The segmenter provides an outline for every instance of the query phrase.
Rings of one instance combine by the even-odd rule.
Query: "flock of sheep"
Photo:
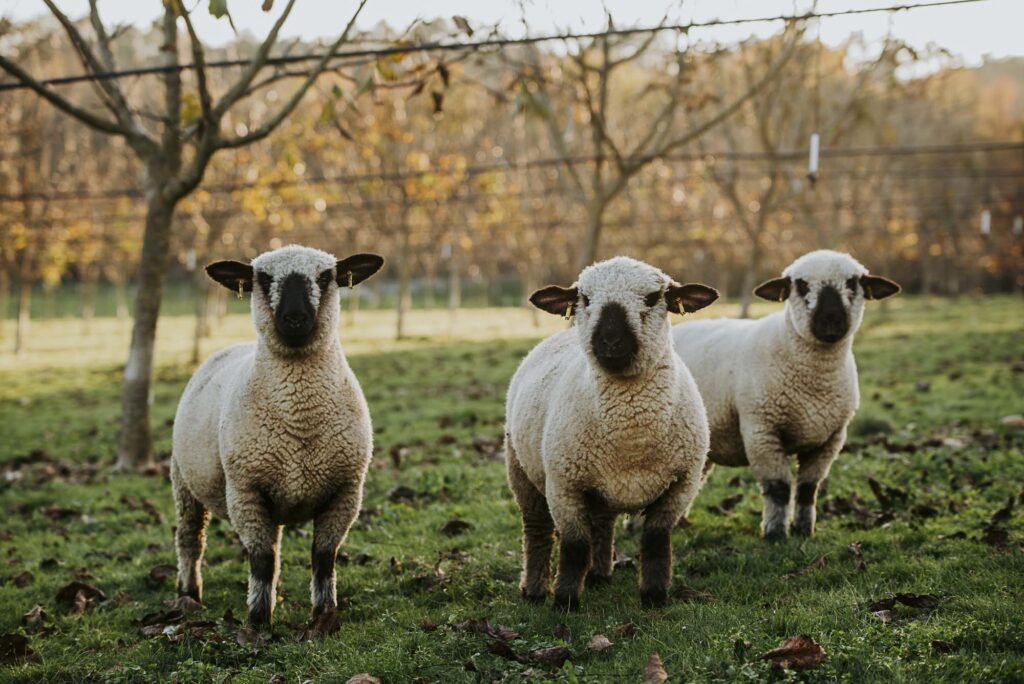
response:
[[[670,325],[667,313],[692,313],[716,301],[718,292],[702,284],[679,284],[656,267],[622,256],[587,267],[571,287],[548,286],[530,296],[535,307],[572,319],[571,327],[539,343],[525,358],[511,380],[506,405],[506,457],[509,483],[523,518],[523,568],[520,589],[526,600],[543,601],[549,592],[552,550],[557,536],[559,549],[553,596],[556,608],[578,607],[584,585],[611,579],[615,522],[620,513],[632,513],[641,526],[640,591],[643,605],[664,604],[671,579],[671,531],[686,514],[714,465],[751,466],[765,498],[761,532],[768,541],[814,534],[816,493],[841,447],[860,398],[851,340],[862,319],[865,300],[892,296],[900,286],[869,271],[849,255],[823,250],[806,254],[755,291],[760,297],[786,303],[783,310],[756,321],[720,319]],[[320,250],[291,245],[259,256],[249,264],[224,260],[206,267],[210,277],[235,292],[250,292],[257,342],[232,346],[206,359],[185,388],[174,423],[171,475],[177,511],[178,592],[202,600],[201,562],[210,513],[229,519],[250,557],[248,620],[254,626],[268,626],[275,606],[282,525],[314,520],[311,596],[314,616],[336,609],[335,555],[360,509],[364,479],[372,454],[372,432],[368,407],[338,339],[339,287],[352,287],[374,274],[384,263],[382,257],[363,253],[340,260]],[[789,462],[797,456],[795,485]]]

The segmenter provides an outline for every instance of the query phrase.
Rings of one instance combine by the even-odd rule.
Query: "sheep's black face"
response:
[[[311,284],[305,274],[291,273],[280,283],[278,301],[274,314],[275,329],[280,340],[289,347],[298,348],[307,345],[311,340],[315,331],[316,312],[310,297]]]
[[[811,322],[811,332],[819,341],[831,344],[842,340],[847,334],[850,328],[848,313],[842,297],[835,287],[826,284],[818,292],[816,305],[813,311]]]
[[[636,335],[629,323],[625,308],[617,302],[608,302],[602,308],[591,338],[591,344],[594,356],[603,369],[614,374],[620,374],[630,367],[634,360],[639,346]]]

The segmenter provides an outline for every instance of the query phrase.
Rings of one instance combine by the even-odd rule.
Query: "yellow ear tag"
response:
[[[243,287],[243,281],[239,279],[238,284],[237,299],[241,301],[244,297],[243,292],[244,292]]]
[[[685,315],[685,310],[683,302],[681,298],[677,298],[676,302],[679,309],[680,316],[681,315]]]
[[[353,288],[353,275],[352,271],[348,271],[347,274],[347,285],[350,290]]]
[[[568,321],[573,317],[574,313],[575,304],[570,303],[568,306],[564,315],[564,319]]]

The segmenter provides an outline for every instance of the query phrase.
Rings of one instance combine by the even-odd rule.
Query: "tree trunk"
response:
[[[9,314],[10,294],[10,275],[7,269],[0,268],[0,339],[3,339],[6,327],[7,319]]]
[[[198,364],[201,354],[201,339],[208,334],[208,323],[207,319],[208,299],[207,276],[204,269],[199,268],[194,272],[195,300],[195,320],[191,358],[191,364]]]
[[[596,261],[599,243],[604,224],[605,203],[587,207],[588,220],[586,232],[578,266],[578,272]]]
[[[406,332],[406,318],[411,302],[411,273],[409,253],[410,233],[408,226],[403,225],[398,258],[399,286],[397,308],[396,339],[404,339]]]
[[[18,291],[17,325],[16,325],[14,353],[19,354],[24,351],[30,324],[30,311],[32,287],[32,283],[27,274],[23,273],[19,278]]]
[[[756,280],[758,267],[760,262],[760,247],[759,243],[756,239],[751,249],[750,258],[742,281],[741,290],[741,296],[739,317],[744,319],[749,317],[749,312],[752,301],[753,294],[753,290],[757,284]]]
[[[149,201],[138,280],[138,287],[134,307],[134,317],[130,347],[123,380],[121,427],[117,467],[122,470],[142,467],[153,464],[152,441],[149,420],[150,391],[153,367],[155,339],[166,269],[170,251],[170,239],[174,205],[158,197]]]
[[[116,316],[118,320],[125,320],[128,316],[128,308],[126,286],[124,278],[120,277],[114,281],[116,308]]]
[[[82,300],[80,313],[82,322],[82,330],[83,334],[89,334],[91,330],[91,325],[95,315],[95,305],[98,275],[93,269],[85,269],[82,274],[81,287]]]

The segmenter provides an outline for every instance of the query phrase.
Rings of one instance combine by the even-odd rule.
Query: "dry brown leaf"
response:
[[[0,664],[11,664],[25,660],[32,661],[38,661],[39,657],[32,650],[29,646],[28,638],[19,634],[2,634],[0,637]]]
[[[561,667],[566,661],[571,659],[572,655],[568,648],[560,646],[537,649],[531,652],[531,656],[539,662],[550,667]]]
[[[381,684],[381,679],[368,673],[364,672],[355,675],[347,680],[346,684]]]
[[[595,651],[600,651],[608,648],[612,646],[612,642],[608,638],[608,637],[602,634],[597,634],[592,637],[587,646],[588,650]]]
[[[779,647],[761,655],[760,659],[770,661],[773,665],[786,669],[801,669],[817,667],[822,663],[825,653],[821,646],[809,635],[797,635],[786,639]]]
[[[557,638],[565,642],[571,642],[572,638],[572,634],[570,628],[563,623],[558,625],[557,625],[553,631],[553,635]]]
[[[644,669],[644,684],[661,684],[668,679],[668,674],[665,669],[662,661],[658,653],[652,653]]]

